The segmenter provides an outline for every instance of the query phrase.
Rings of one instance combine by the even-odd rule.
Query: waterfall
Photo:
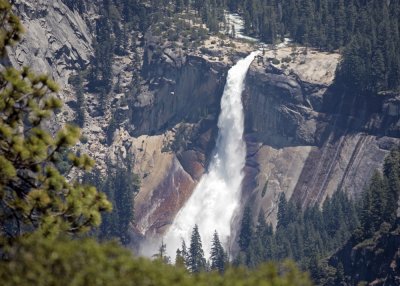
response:
[[[258,52],[254,52],[240,61],[229,70],[226,83],[221,101],[221,111],[218,122],[219,131],[215,149],[207,173],[203,175],[193,193],[184,206],[178,213],[164,238],[169,256],[174,259],[177,248],[181,248],[182,238],[189,247],[191,233],[194,225],[198,225],[206,258],[210,255],[212,236],[216,229],[222,244],[227,248],[231,231],[232,220],[240,205],[241,193],[241,186],[244,175],[243,168],[245,164],[246,148],[243,138],[244,118],[241,96],[244,86],[244,82],[249,66]]]

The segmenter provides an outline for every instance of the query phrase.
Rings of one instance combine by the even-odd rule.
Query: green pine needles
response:
[[[61,157],[61,153],[75,145],[81,136],[79,128],[67,125],[53,135],[45,129],[55,110],[59,109],[63,105],[55,94],[59,89],[56,83],[46,75],[37,75],[26,67],[20,70],[9,67],[3,67],[0,71],[0,238],[5,239],[15,238],[23,234],[39,229],[46,235],[64,233],[78,233],[100,224],[100,211],[111,209],[111,205],[107,200],[105,195],[96,191],[93,187],[81,185],[78,181],[68,181],[60,172],[57,165]],[[10,6],[7,1],[0,1],[1,26],[0,31],[0,54],[6,55],[6,48],[18,41],[23,30],[18,18],[12,14]],[[68,157],[69,169],[89,171],[94,163],[86,154],[78,155],[69,150]]]

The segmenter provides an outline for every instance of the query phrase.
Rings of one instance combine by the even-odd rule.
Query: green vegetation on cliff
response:
[[[127,168],[107,166],[109,171],[107,176],[102,176],[99,170],[95,169],[91,173],[84,176],[84,181],[95,186],[101,192],[107,195],[107,197],[114,207],[112,212],[102,213],[102,222],[99,228],[95,231],[95,235],[102,241],[113,240],[115,239],[124,245],[130,244],[131,240],[129,233],[130,224],[134,221],[134,197],[139,192],[140,186],[140,180],[133,172],[131,166]]]
[[[296,261],[305,269],[312,271],[313,264],[319,259],[325,257],[331,252],[344,244],[358,225],[356,210],[354,203],[348,199],[345,193],[338,191],[331,198],[327,198],[324,203],[321,210],[317,204],[302,211],[301,206],[292,200],[287,201],[284,194],[282,193],[279,200],[278,220],[276,230],[274,233],[272,225],[266,224],[262,212],[255,227],[247,217],[251,218],[250,210],[246,208],[239,237],[246,237],[246,243],[243,243],[244,239],[239,240],[240,249],[241,251],[237,260],[238,264],[244,264],[250,267],[254,267],[264,261],[278,261],[290,258]]]
[[[388,1],[374,0],[370,1],[358,0],[290,0],[286,1],[274,0],[228,0],[227,4],[230,10],[241,13],[245,21],[245,29],[248,34],[260,37],[262,41],[273,44],[282,41],[285,36],[291,37],[295,43],[330,51],[340,49],[343,53],[343,61],[338,71],[336,81],[352,93],[374,94],[378,92],[390,90],[397,90],[400,86],[400,36],[399,32],[400,24],[400,1]]]

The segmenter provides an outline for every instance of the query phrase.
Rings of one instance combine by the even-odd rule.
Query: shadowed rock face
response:
[[[374,237],[357,244],[352,237],[346,244],[329,258],[328,262],[330,266],[337,267],[340,263],[343,267],[343,273],[346,278],[346,283],[343,285],[356,285],[362,281],[368,282],[368,285],[399,285],[400,281],[400,227],[391,232],[379,232],[375,233]]]
[[[145,53],[145,59],[143,69],[143,73],[149,84],[148,92],[142,96],[134,103],[132,123],[135,127],[134,135],[149,134],[158,134],[164,132],[182,121],[195,123],[208,116],[217,118],[219,111],[219,104],[222,94],[225,82],[226,74],[228,67],[217,63],[211,63],[200,57],[194,56],[187,56],[174,60],[171,55],[166,56],[166,51],[161,55],[155,53],[148,48]]]

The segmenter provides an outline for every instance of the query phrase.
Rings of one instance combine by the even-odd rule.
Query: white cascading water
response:
[[[221,243],[226,247],[230,238],[232,220],[240,204],[241,194],[241,186],[244,175],[243,168],[245,164],[246,148],[243,138],[244,124],[244,117],[241,96],[244,86],[244,81],[249,67],[258,52],[254,52],[240,61],[229,70],[226,83],[221,101],[221,111],[218,122],[219,132],[213,158],[210,163],[208,171],[201,179],[190,198],[177,215],[164,238],[168,254],[171,258],[175,257],[176,250],[181,247],[182,238],[189,247],[191,233],[194,225],[198,225],[206,258],[210,255],[213,234],[215,230],[218,232]]]

